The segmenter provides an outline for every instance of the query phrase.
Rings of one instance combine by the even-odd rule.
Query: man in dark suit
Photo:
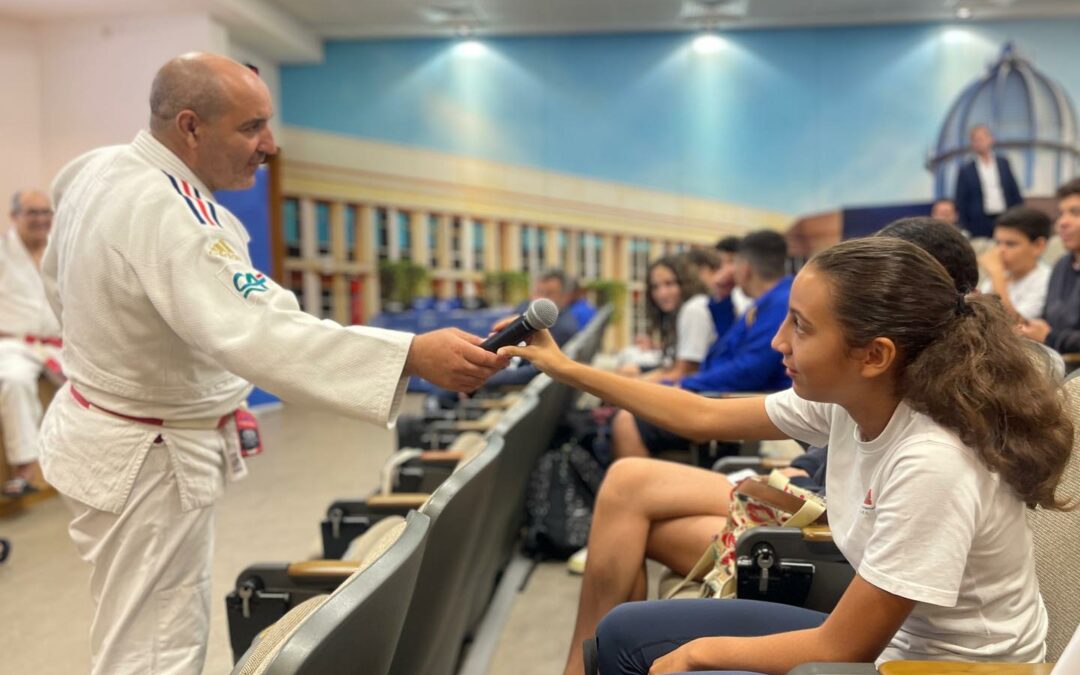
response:
[[[992,237],[996,217],[1011,207],[1022,203],[1023,199],[1007,158],[993,154],[994,139],[987,125],[977,125],[970,131],[970,146],[975,155],[974,159],[965,164],[958,173],[955,195],[955,200],[960,226],[974,237]]]

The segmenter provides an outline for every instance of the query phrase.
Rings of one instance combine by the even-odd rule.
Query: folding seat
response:
[[[503,445],[501,437],[490,435],[483,450],[466,463],[430,495],[403,495],[376,520],[403,515],[416,507],[432,520],[396,658],[403,651],[418,651],[431,656],[433,668],[445,658],[452,661],[456,657],[464,631],[463,623],[466,604],[459,596],[481,523],[477,516],[488,506],[498,461]],[[370,557],[364,546],[352,546],[353,552],[362,560],[327,560],[298,563],[265,563],[251,566],[238,576],[235,589],[226,600],[234,654],[244,653],[252,637],[302,602],[316,595],[333,591],[361,564],[364,556]],[[422,668],[411,671],[395,669],[391,672],[440,672]]]
[[[332,593],[313,595],[295,603],[291,610],[262,633],[237,661],[232,675],[301,675],[329,673],[362,673],[366,675],[386,675],[398,642],[418,572],[430,524],[429,516],[413,512],[389,531],[384,533],[360,563]],[[292,579],[318,578],[327,573],[327,568],[301,563],[288,572]]]
[[[363,534],[374,524],[387,517],[403,515],[413,508],[419,508],[436,488],[443,484],[446,478],[465,465],[487,445],[489,436],[470,432],[459,435],[446,451],[428,452],[410,449],[393,454],[384,467],[379,490],[366,498],[338,499],[329,505],[326,516],[320,524],[323,557],[329,559],[342,558],[351,542]]]
[[[470,630],[478,624],[491,598],[500,574],[508,562],[518,539],[524,517],[524,498],[529,477],[538,457],[548,448],[554,427],[551,419],[545,419],[538,399],[530,393],[510,410],[494,431],[504,438],[504,447],[484,528],[477,544],[477,557],[473,564],[471,585],[469,591],[471,597],[467,623]]]

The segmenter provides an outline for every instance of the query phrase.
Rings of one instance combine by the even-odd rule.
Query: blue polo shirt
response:
[[[714,323],[718,340],[722,340],[726,334],[734,324],[736,316],[733,300],[730,294],[722,300],[717,300],[710,297],[708,304],[709,311]]]
[[[570,305],[567,311],[571,313],[577,321],[578,329],[584,329],[591,321],[597,313],[597,309],[590,304],[586,299],[581,298]]]
[[[774,287],[757,299],[728,332],[715,342],[698,372],[683,379],[680,384],[685,389],[696,392],[773,391],[785,389],[792,386],[782,363],[782,356],[771,347],[772,340],[787,315],[792,278],[788,276],[781,279]]]

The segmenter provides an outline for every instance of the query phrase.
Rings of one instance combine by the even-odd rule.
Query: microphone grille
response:
[[[559,315],[559,311],[557,305],[549,299],[541,298],[531,302],[525,314],[526,321],[532,326],[536,328],[549,328],[554,325]]]

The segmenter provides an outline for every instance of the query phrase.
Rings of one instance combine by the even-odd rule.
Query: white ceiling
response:
[[[453,27],[431,22],[431,8],[457,8],[480,19],[479,34],[502,35],[683,30],[693,26],[681,17],[684,0],[266,0],[286,10],[324,37],[394,37],[448,35]],[[718,22],[723,28],[895,23],[955,20],[957,7],[971,9],[973,19],[991,19],[1080,15],[1080,0],[723,0],[720,5],[744,3],[747,12],[741,19]]]
[[[321,38],[444,36],[454,33],[454,22],[441,23],[433,19],[444,9],[459,11],[480,21],[476,31],[479,35],[508,35],[683,30],[694,27],[693,22],[683,18],[684,0],[0,0],[0,16],[29,20],[40,20],[168,11],[217,11],[223,7],[255,9],[260,5],[289,16]],[[716,22],[723,28],[745,28],[866,24],[955,20],[958,7],[970,8],[973,19],[990,19],[1080,16],[1080,0],[696,0],[700,2],[745,8],[743,17]]]

